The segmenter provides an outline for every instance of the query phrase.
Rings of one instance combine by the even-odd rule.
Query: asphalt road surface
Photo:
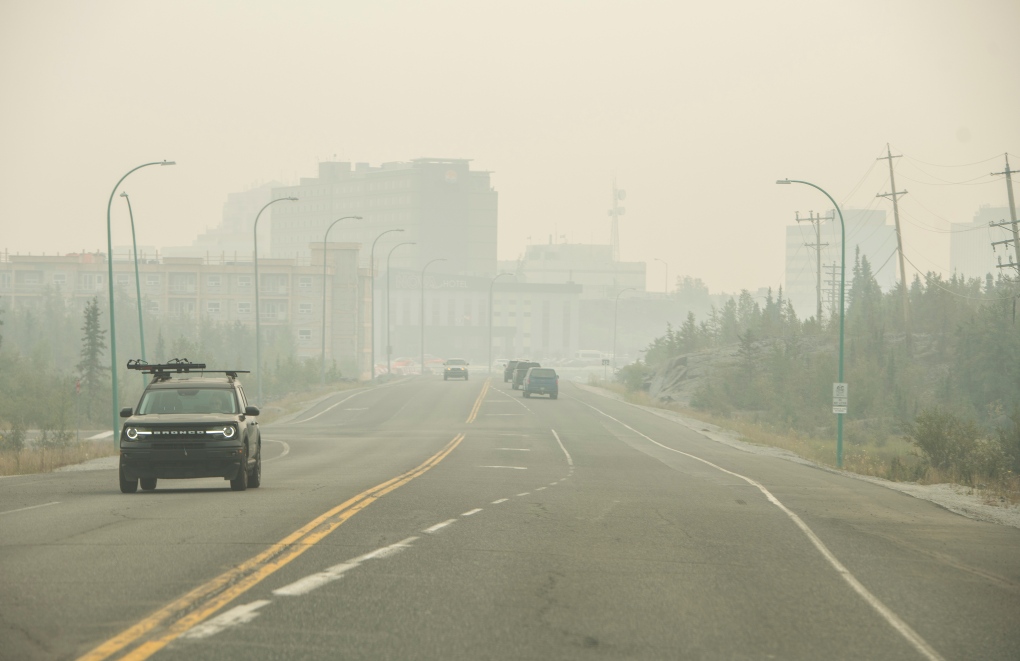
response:
[[[1020,530],[959,517],[928,502],[839,474],[734,449],[651,413],[562,382],[560,399],[523,398],[499,379],[460,382],[421,377],[331,396],[285,423],[264,426],[263,487],[236,494],[225,480],[161,480],[156,491],[121,495],[114,470],[0,478],[0,658],[25,659],[1020,659]]]

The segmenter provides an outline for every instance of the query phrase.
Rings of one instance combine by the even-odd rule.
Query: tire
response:
[[[447,374],[446,376],[444,373],[444,381],[448,380]]]
[[[466,375],[464,378],[465,381],[468,381],[469,379],[468,375],[467,377]]]
[[[248,477],[248,488],[256,488],[260,487],[261,483],[262,462],[261,459],[261,442],[259,442],[258,452],[255,465]]]
[[[525,390],[523,392],[523,397],[526,398],[530,398],[530,394],[529,391]]]
[[[155,490],[157,483],[157,478],[140,478],[140,484],[142,491],[151,491]]]
[[[550,399],[554,399],[554,400],[558,398],[558,393],[551,393],[550,395]]]
[[[236,477],[230,481],[231,490],[236,491],[245,491],[248,486],[248,470],[247,466],[248,452],[247,446],[245,446],[242,456],[241,464]]]
[[[136,493],[138,486],[138,479],[133,479],[129,480],[124,478],[123,467],[121,467],[119,473],[120,489],[122,493]]]

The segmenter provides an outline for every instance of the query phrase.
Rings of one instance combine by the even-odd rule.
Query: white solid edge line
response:
[[[220,632],[229,627],[249,623],[260,614],[256,610],[268,604],[271,600],[259,600],[251,603],[238,606],[208,621],[191,628],[180,637],[187,639],[198,639],[207,638]]]
[[[557,441],[565,455],[567,459],[568,466],[572,469],[573,468],[573,464],[571,456],[566,449],[556,431],[553,428],[552,432]]]
[[[299,596],[340,578],[348,571],[357,567],[367,560],[383,558],[401,551],[410,546],[419,537],[411,537],[388,546],[380,548],[329,568],[318,573],[309,575],[283,587],[272,591],[275,596]]]
[[[476,508],[474,509],[469,511],[461,514],[462,517],[465,517],[470,516],[483,510],[481,509],[483,508]]]
[[[53,501],[47,503],[11,510],[0,512],[0,515],[8,514],[18,512],[30,510],[48,506],[58,504],[62,501]]]
[[[773,504],[789,517],[802,531],[830,564],[848,584],[855,591],[921,654],[931,661],[944,661],[942,657],[913,629],[869,591],[853,575],[835,556],[815,533],[794,513],[783,504],[760,483],[753,479],[724,468],[704,459],[660,443],[601,410],[581,400],[577,400],[597,412],[662,448],[685,456],[740,479],[757,488]]]
[[[496,500],[489,504],[500,504],[509,500],[508,498],[503,498]]]
[[[290,423],[291,424],[302,424],[310,421],[322,415],[343,403],[348,401],[364,393],[369,391],[369,388],[364,390],[360,390],[339,401],[320,412],[308,418]]]
[[[433,533],[455,522],[457,519],[452,519],[436,524],[422,531],[422,532],[427,533]]]
[[[263,459],[264,462],[267,462],[283,458],[285,456],[290,453],[290,447],[288,443],[284,441],[277,440],[271,439],[261,439],[265,442],[273,442],[282,444],[284,448],[283,452],[278,456],[267,459]]]

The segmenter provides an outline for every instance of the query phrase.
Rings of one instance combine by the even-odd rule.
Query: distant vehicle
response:
[[[495,369],[505,370],[506,365],[508,364],[509,360],[505,358],[498,358],[493,361],[492,367]]]
[[[158,479],[221,477],[230,481],[231,489],[239,492],[261,485],[261,438],[256,418],[260,413],[257,407],[248,405],[237,375],[243,371],[210,371],[205,365],[173,359],[166,364],[150,365],[140,361],[128,361],[128,368],[142,371],[153,376],[135,409],[123,408],[119,415],[126,419],[120,432],[121,450],[119,470],[120,489],[124,493],[134,493],[140,484],[143,491],[155,490]]]
[[[518,389],[522,386],[524,378],[528,370],[533,367],[541,367],[540,363],[528,361],[521,361],[516,364],[514,371],[512,385],[513,389]]]
[[[507,364],[504,370],[504,382],[508,382],[512,380],[514,371],[516,366],[520,361],[518,360],[510,360]]]
[[[535,367],[528,369],[522,383],[523,397],[528,399],[533,394],[548,394],[551,399],[558,399],[558,376],[555,370],[551,368]]]
[[[469,379],[468,367],[469,363],[465,360],[461,359],[450,359],[444,362],[444,371],[443,376],[445,381],[452,378],[463,378],[465,381]]]
[[[599,364],[603,357],[602,351],[592,350],[580,349],[575,352],[575,358],[582,361],[593,364]]]

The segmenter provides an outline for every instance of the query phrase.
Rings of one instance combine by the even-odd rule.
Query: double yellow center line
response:
[[[415,468],[365,491],[326,512],[257,555],[186,594],[81,657],[79,661],[102,661],[136,643],[154,631],[167,625],[158,637],[141,643],[122,658],[137,661],[147,658],[193,627],[207,619],[226,605],[299,556],[360,511],[383,496],[421,475],[436,465],[454,450],[464,438],[464,434],[459,434],[438,452]]]
[[[124,650],[133,647],[120,658],[126,661],[143,661],[195,626],[203,622],[228,604],[295,559],[360,511],[383,496],[425,473],[449,455],[465,437],[461,432],[435,454],[415,468],[362,492],[319,516],[259,554],[187,593],[84,655],[78,661],[103,661]],[[470,423],[475,420],[489,387],[488,379],[484,384],[466,422]]]

